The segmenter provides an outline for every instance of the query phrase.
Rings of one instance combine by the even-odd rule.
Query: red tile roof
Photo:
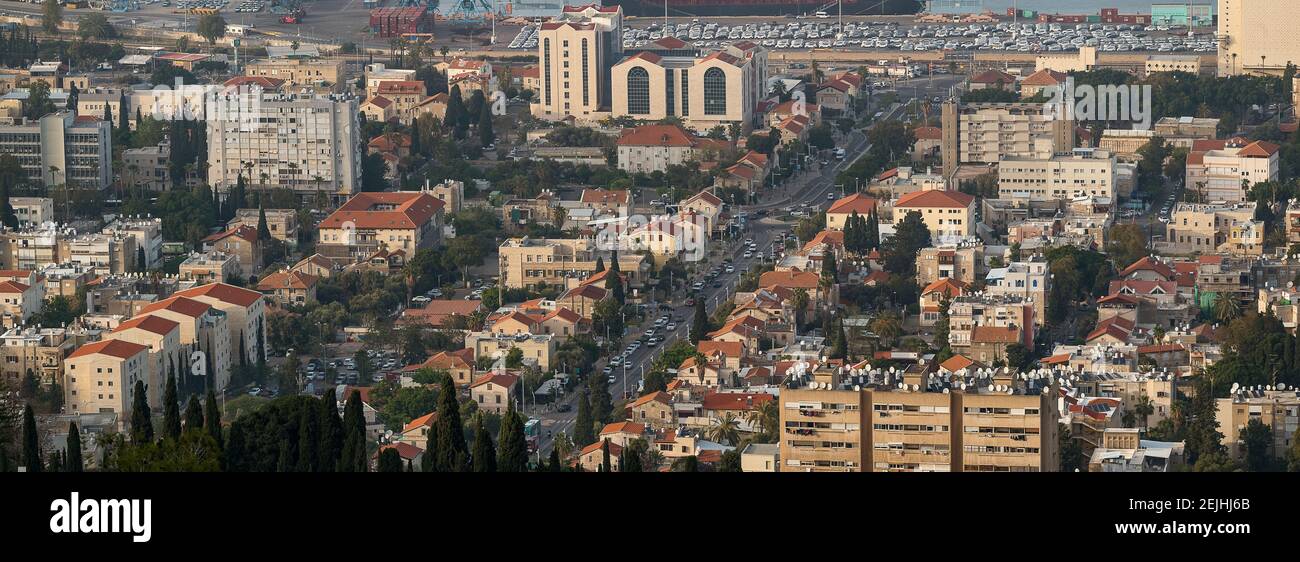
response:
[[[1167,281],[1174,279],[1175,274],[1174,270],[1164,263],[1149,256],[1145,256],[1127,267],[1118,275],[1121,277],[1127,277],[1131,274],[1138,271],[1151,271],[1157,273]]]
[[[1020,337],[1020,330],[1016,328],[1007,326],[975,326],[972,330],[971,343],[1015,343],[1019,341]]]
[[[877,207],[878,200],[867,196],[861,193],[854,193],[838,200],[833,203],[826,212],[829,214],[850,214],[854,212],[864,216]]]
[[[927,285],[922,291],[922,296],[937,292],[942,293],[946,292],[949,297],[954,297],[962,295],[968,284],[958,279],[948,278],[941,278]]]
[[[789,270],[785,271],[771,271],[763,273],[760,277],[759,282],[760,287],[779,286],[794,289],[800,288],[809,289],[814,289],[818,287],[820,278],[819,274],[814,272],[807,272],[795,270]]]
[[[179,328],[179,323],[159,316],[149,315],[137,316],[131,319],[124,321],[111,331],[111,333],[119,333],[131,329],[136,328],[156,334],[161,335],[165,335]]]
[[[281,289],[292,289],[307,290],[315,286],[320,278],[313,275],[302,273],[298,271],[291,270],[289,271],[279,271],[266,276],[257,285],[257,290],[262,291],[273,291]]]
[[[149,350],[147,346],[121,340],[113,339],[89,343],[82,346],[69,355],[67,359],[71,359],[96,354],[108,355],[122,359],[129,358],[141,352]]]
[[[446,205],[443,201],[424,192],[363,192],[355,195],[320,223],[319,228],[342,228],[350,222],[356,229],[415,229],[426,223],[440,210]]]
[[[702,409],[708,411],[744,411],[751,410],[764,403],[773,400],[773,395],[765,393],[711,393],[702,398]]]
[[[175,295],[193,298],[199,296],[207,296],[228,303],[248,307],[264,297],[259,292],[223,283],[213,283],[176,292]]]
[[[489,383],[493,383],[506,388],[511,388],[519,381],[520,376],[508,373],[493,373],[482,377],[472,383],[469,388],[475,388]]]
[[[913,130],[914,138],[917,140],[941,140],[942,136],[942,131],[939,127],[927,126],[922,127],[918,127]]]
[[[141,311],[142,315],[161,310],[167,310],[193,317],[198,317],[206,314],[209,309],[211,309],[211,305],[182,296],[174,296],[167,299],[153,303],[145,307]]]
[[[906,194],[898,199],[895,208],[908,208],[912,207],[931,208],[966,208],[973,202],[974,196],[956,191],[924,190]]]
[[[0,283],[0,293],[25,293],[30,287],[29,285],[14,281],[4,281]]]

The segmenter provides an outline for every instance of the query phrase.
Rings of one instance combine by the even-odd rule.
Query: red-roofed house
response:
[[[176,292],[173,296],[181,296],[210,305],[224,313],[227,320],[229,344],[228,348],[232,364],[240,361],[239,352],[246,354],[247,362],[256,363],[259,341],[265,341],[265,297],[259,292],[222,283],[213,283]]]
[[[915,141],[913,145],[913,160],[921,160],[938,152],[942,144],[942,131],[939,127],[929,126],[918,127],[913,130]]]
[[[971,236],[975,233],[974,205],[975,201],[974,196],[956,191],[924,190],[906,194],[899,198],[894,206],[894,220],[896,228],[910,212],[918,212],[928,228],[935,242],[947,239],[955,240]]]
[[[860,193],[855,193],[833,202],[826,212],[826,229],[840,231],[844,230],[847,221],[854,213],[864,218],[877,207],[878,203],[876,199]]]
[[[576,462],[585,472],[596,472],[600,470],[605,456],[604,441],[599,440],[581,449]],[[611,473],[619,471],[620,454],[623,448],[618,444],[610,442],[608,446],[610,465],[606,470]]]
[[[1000,89],[1014,92],[1016,88],[1016,82],[1015,77],[1005,72],[994,69],[990,69],[975,75],[969,79],[969,88],[971,91],[990,88],[996,89]]]
[[[1279,171],[1279,146],[1265,141],[1248,142],[1240,137],[1221,141],[1195,140],[1186,160],[1186,186],[1196,186],[1203,191],[1205,201],[1244,202],[1247,195],[1242,182],[1249,186],[1262,182],[1277,180]]]
[[[506,413],[510,402],[515,399],[515,388],[521,378],[515,374],[497,372],[480,377],[470,385],[471,399],[475,401],[480,409],[499,414]]]
[[[439,352],[420,364],[406,366],[401,370],[405,376],[409,376],[422,369],[426,369],[446,371],[457,385],[462,387],[467,386],[473,382],[475,361],[474,350],[469,348],[459,350]]]
[[[417,250],[431,247],[437,240],[440,234],[444,202],[425,192],[362,192],[355,195],[331,214],[318,225],[319,237],[318,252],[330,258],[351,257],[358,260],[366,259],[381,249],[405,251],[409,255],[414,255]]]
[[[730,146],[727,142],[696,136],[679,125],[670,124],[666,125],[648,125],[624,130],[617,142],[618,168],[630,172],[644,172],[665,171],[669,165],[684,165],[689,162],[704,159],[707,154],[716,153]]]
[[[401,460],[401,470],[405,471],[409,469],[413,471],[418,470],[422,463],[422,460],[425,450],[409,443],[399,441],[399,442],[382,445],[371,458],[371,464],[372,470],[378,470],[378,463],[381,454],[388,450],[396,450]]]
[[[183,375],[182,366],[176,362],[185,359],[180,341],[180,323],[159,316],[147,315],[132,318],[121,323],[109,333],[104,335],[105,340],[120,340],[149,347],[150,375],[146,382],[149,389],[163,389],[168,374],[174,374],[178,377]],[[150,408],[162,407],[162,398],[161,393],[150,392]]]
[[[204,252],[216,251],[234,256],[237,267],[240,275],[245,278],[255,275],[260,271],[262,260],[262,250],[256,227],[242,225],[208,236],[202,240]]]
[[[149,351],[148,346],[117,339],[110,339],[85,344],[71,353],[63,362],[67,390],[66,408],[70,414],[112,412],[118,413],[120,420],[129,418],[133,401],[132,393],[136,381],[144,381],[147,385],[151,379]],[[151,403],[160,403],[163,388],[150,386],[148,390],[158,398],[147,400]]]
[[[230,348],[231,338],[230,319],[222,312],[210,304],[183,296],[177,295],[148,305],[141,309],[136,317],[155,316],[177,322],[180,329],[180,342],[187,358],[191,352],[198,350],[206,354],[202,369],[211,369],[215,388],[225,388],[230,378],[231,361],[237,351]]]
[[[428,440],[431,435],[437,416],[437,412],[431,412],[414,419],[404,425],[399,438],[399,443],[404,443],[422,450],[428,449]]]
[[[423,308],[408,308],[404,309],[399,323],[412,323],[434,328],[453,328],[459,324],[463,328],[468,322],[468,317],[482,309],[482,301],[474,300],[446,299],[430,300]],[[464,318],[465,325],[453,318]]]
[[[705,220],[706,227],[711,233],[721,225],[721,216],[724,204],[722,200],[709,189],[707,189],[679,203],[679,213],[694,213]]]
[[[677,427],[676,416],[671,397],[667,392],[657,391],[642,396],[628,405],[628,414],[631,419],[649,426],[657,430]]]
[[[612,445],[616,445],[624,447],[628,446],[633,440],[645,438],[647,433],[647,425],[633,421],[622,421],[605,425],[601,430],[598,437],[598,441],[609,440]]]
[[[44,287],[43,279],[34,284],[11,280],[0,281],[0,314],[3,314],[3,324],[6,328],[24,324],[41,310],[43,305]]]
[[[953,299],[964,294],[968,284],[960,280],[952,278],[942,278],[929,284],[922,290],[920,298],[921,315],[920,326],[933,326],[938,322],[943,301]]]
[[[316,300],[316,286],[319,281],[318,277],[293,270],[275,272],[259,280],[256,289],[266,295],[274,302],[284,305],[304,305],[308,302]]]

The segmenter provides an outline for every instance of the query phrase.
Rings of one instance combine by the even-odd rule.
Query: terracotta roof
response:
[[[773,395],[765,393],[729,393],[712,393],[704,396],[702,400],[702,409],[708,411],[745,411],[750,410],[766,402],[773,400]]]
[[[472,383],[468,388],[475,388],[489,383],[493,383],[507,388],[511,388],[518,382],[520,377],[516,375],[508,373],[493,373],[482,377]]]
[[[15,281],[4,281],[0,283],[0,293],[25,293],[30,287],[29,285]]]
[[[549,320],[555,318],[573,323],[577,323],[581,321],[582,317],[567,307],[558,307],[543,318],[543,321]]]
[[[668,405],[671,401],[670,396],[665,392],[659,391],[641,396],[627,407],[634,408],[648,403],[652,401],[657,401]]]
[[[709,357],[716,353],[721,353],[728,357],[740,357],[743,353],[743,345],[739,342],[724,342],[701,340],[696,346],[697,351],[706,356]]]
[[[789,270],[785,271],[771,271],[763,273],[760,277],[759,282],[760,287],[778,286],[796,289],[794,288],[814,289],[818,287],[820,278],[819,274],[814,272],[807,272],[795,270]]]
[[[89,343],[82,346],[69,355],[67,359],[72,359],[93,354],[102,354],[124,359],[131,357],[141,352],[150,349],[146,346],[121,340],[113,339]]]
[[[844,243],[844,231],[824,230],[820,232],[811,240],[801,248],[801,252],[807,253],[821,245],[827,245],[835,247],[842,247]]]
[[[939,368],[951,372],[955,372],[962,369],[979,368],[986,367],[981,363],[973,360],[962,355],[955,355],[939,365]]]
[[[599,433],[602,437],[607,434],[617,433],[644,434],[646,431],[646,426],[640,423],[629,421],[622,421],[605,425]]]
[[[576,297],[582,297],[597,300],[602,300],[608,295],[608,291],[604,288],[589,284],[576,287],[564,293],[560,298],[564,299]]]
[[[580,202],[589,204],[620,205],[627,204],[629,199],[629,192],[626,190],[607,190],[602,188],[600,189],[584,189],[581,195]]]
[[[941,140],[942,136],[942,128],[931,126],[925,126],[923,127],[918,127],[913,130],[914,138],[917,140]]]
[[[367,99],[363,105],[372,105],[381,108],[386,108],[392,105],[393,102],[389,99],[379,95]]]
[[[257,284],[257,290],[262,291],[272,291],[280,289],[295,289],[306,290],[315,286],[320,278],[313,275],[306,274],[298,271],[291,270],[289,271],[279,271],[266,276]]]
[[[580,456],[584,456],[593,452],[597,452],[601,451],[604,440],[599,440],[581,449]],[[611,462],[615,462],[619,456],[622,450],[621,446],[611,441],[609,444],[609,450],[611,458]]]
[[[1174,343],[1169,344],[1156,344],[1137,347],[1137,353],[1141,354],[1162,353],[1178,351],[1185,351],[1186,349],[1183,345]]]
[[[623,130],[616,144],[622,146],[650,146],[673,147],[696,147],[701,148],[727,146],[726,141],[718,141],[695,136],[679,125],[670,124],[664,125],[647,125]]]
[[[316,253],[296,263],[293,267],[295,269],[302,267],[309,264],[315,265],[321,268],[329,270],[335,269],[335,265],[333,261],[325,257],[318,253]]]
[[[1091,341],[1105,335],[1110,335],[1122,342],[1126,342],[1134,328],[1134,323],[1131,321],[1119,316],[1113,316],[1098,323],[1096,327],[1085,339],[1085,341]]]
[[[460,70],[478,70],[484,67],[485,62],[481,60],[457,58],[452,60],[448,65],[448,68]]]
[[[1040,360],[1040,363],[1047,365],[1051,365],[1063,363],[1068,363],[1071,357],[1070,353],[1064,353],[1051,356],[1047,358]]]
[[[1132,294],[1142,295],[1161,294],[1171,295],[1177,293],[1177,283],[1172,281],[1148,281],[1128,279],[1122,280],[1112,280],[1109,285],[1109,294],[1119,294],[1126,291]]]
[[[1250,157],[1262,157],[1266,158],[1271,156],[1279,150],[1279,145],[1264,141],[1255,141],[1239,149],[1237,156]]]
[[[179,323],[159,316],[151,315],[146,315],[142,316],[137,316],[128,320],[124,321],[111,331],[111,333],[119,333],[129,329],[138,328],[145,331],[160,335],[165,335],[179,328]]]
[[[1015,84],[1015,78],[1009,74],[995,69],[991,69],[980,73],[975,76],[970,78],[970,83],[985,84],[993,84],[997,83],[1010,84]]]
[[[257,230],[255,227],[248,225],[241,225],[237,227],[205,237],[201,242],[215,242],[231,236],[236,236],[251,243],[255,243],[258,241]]]
[[[342,228],[350,222],[357,229],[377,229],[388,228],[415,229],[426,223],[440,210],[446,205],[443,201],[424,192],[363,192],[355,195],[320,223],[319,228]]]
[[[393,133],[392,135],[384,134],[375,137],[370,140],[367,147],[381,151],[394,151],[400,148],[409,148],[411,145],[411,139],[409,135],[402,133]]]
[[[1007,326],[975,326],[972,330],[971,341],[974,343],[1015,343],[1019,341],[1020,337],[1020,330],[1016,328]]]
[[[250,306],[264,297],[259,292],[223,283],[213,283],[177,292],[174,295],[189,297],[207,296],[221,301],[246,307]]]
[[[926,208],[967,208],[974,200],[974,196],[956,191],[924,190],[906,194],[898,199],[895,208],[921,207]]]
[[[961,296],[968,284],[958,279],[948,278],[941,278],[927,285],[922,291],[922,296],[937,292],[946,292],[951,297]]]
[[[438,370],[473,368],[474,351],[471,347],[458,350],[439,352],[426,360],[422,363],[403,367],[402,372],[412,372],[427,368]]]
[[[424,451],[416,446],[403,442],[399,442],[381,446],[377,452],[376,457],[384,451],[390,449],[396,450],[402,459],[408,461],[413,461]]]
[[[402,316],[404,320],[428,323],[437,326],[442,326],[446,319],[455,316],[469,316],[481,308],[481,301],[474,300],[440,299],[431,301],[421,308],[408,308],[403,311]]]
[[[878,200],[867,196],[861,193],[855,193],[835,201],[828,209],[826,214],[850,214],[855,211],[860,215],[864,216],[877,207]]]
[[[683,206],[698,200],[708,204],[712,206],[719,207],[723,204],[723,201],[709,190],[705,190],[681,202]]]
[[[1140,271],[1151,271],[1157,273],[1167,281],[1174,279],[1175,275],[1174,270],[1164,263],[1149,256],[1145,256],[1127,267],[1119,273],[1119,277],[1126,277],[1135,272]]]
[[[1022,86],[1052,86],[1064,83],[1068,76],[1064,73],[1048,69],[1042,69],[1026,77],[1021,83]]]
[[[416,428],[423,426],[426,427],[432,427],[437,416],[437,412],[431,412],[429,413],[414,419],[404,425],[402,432],[404,433]]]
[[[207,313],[211,306],[205,303],[182,296],[175,296],[153,303],[141,309],[141,315],[161,310],[168,310],[192,317],[198,317]]]
[[[780,115],[790,115],[796,113],[794,108],[796,101],[792,99],[781,103],[772,108],[768,112],[769,114]],[[812,103],[808,103],[804,106],[807,113],[817,113],[819,106],[816,104]]]

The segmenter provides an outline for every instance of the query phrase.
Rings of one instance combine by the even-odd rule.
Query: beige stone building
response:
[[[1223,253],[1242,255],[1259,255],[1263,252],[1265,231],[1262,223],[1254,220],[1253,204],[1205,204],[1180,202],[1175,205],[1171,219],[1166,225],[1165,245],[1161,249],[1170,253],[1183,254],[1200,253],[1204,254]]]
[[[264,209],[268,228],[272,237],[283,242],[291,248],[296,247],[298,242],[299,228],[297,209]],[[262,210],[254,208],[237,210],[234,218],[227,222],[226,229],[232,229],[241,226],[249,226],[257,229]]]
[[[533,116],[540,119],[559,120],[571,116],[581,120],[596,120],[607,116],[611,105],[611,86],[610,67],[622,57],[622,10],[619,6],[604,7],[564,7],[558,21],[545,22],[537,33],[538,56],[540,71],[540,87],[530,108]]]
[[[191,372],[197,376],[200,372],[200,365],[204,375],[212,377],[208,379],[215,389],[223,389],[229,384],[233,359],[237,360],[236,351],[230,347],[231,337],[231,326],[229,317],[224,311],[207,303],[181,296],[174,296],[149,305],[141,309],[138,316],[155,316],[176,322],[180,329],[180,343],[183,347],[186,360],[191,361]],[[206,355],[201,362],[192,354],[199,350]]]
[[[158,316],[137,316],[121,323],[108,334],[103,339],[116,339],[149,347],[149,377],[145,383],[150,390],[149,403],[151,408],[162,408],[162,392],[153,392],[153,389],[164,389],[168,375],[176,375],[178,384],[183,373],[181,362],[186,359],[180,343],[180,323]]]
[[[72,328],[57,328],[13,327],[0,336],[0,355],[3,355],[3,363],[0,367],[0,375],[11,384],[11,388],[17,388],[29,370],[37,380],[43,385],[54,383],[64,384],[64,359],[83,342],[86,336],[85,331]]]
[[[479,378],[469,386],[471,398],[481,410],[497,414],[505,414],[510,403],[516,400],[515,392],[520,379],[517,375],[506,373],[492,373]]]
[[[1218,76],[1227,76],[1264,73],[1281,76],[1288,62],[1300,61],[1300,38],[1288,24],[1293,18],[1296,5],[1285,0],[1218,0],[1216,10],[1218,29],[1217,70]]]
[[[501,285],[508,288],[532,288],[541,285],[569,287],[595,273],[597,257],[609,257],[599,252],[594,241],[589,239],[548,239],[512,238],[506,240],[498,250]],[[648,265],[644,256],[627,253],[619,253],[619,267],[630,287],[640,287]],[[577,308],[569,306],[576,312],[583,313]]]
[[[475,358],[505,359],[511,349],[519,348],[523,356],[524,365],[536,365],[539,370],[546,371],[551,370],[551,362],[557,346],[557,337],[549,334],[539,334],[501,335],[485,331],[467,333],[465,341],[466,348],[473,349]]]
[[[211,235],[203,239],[204,251],[208,253],[218,252],[233,257],[237,267],[237,272],[240,277],[246,279],[260,272],[262,264],[262,246],[259,240],[256,227],[241,226]]]
[[[341,91],[345,72],[345,61],[341,59],[279,58],[253,60],[245,65],[246,76],[266,77],[282,80],[289,86],[324,86],[335,91]]]
[[[425,192],[365,192],[356,194],[318,225],[318,253],[333,259],[365,260],[380,250],[401,251],[412,257],[418,249],[431,247],[440,237],[444,202]]]
[[[1256,183],[1278,180],[1279,170],[1279,146],[1265,141],[1249,142],[1241,137],[1225,140],[1195,141],[1186,159],[1186,189],[1202,194],[1204,202],[1246,202],[1247,190]]]
[[[86,344],[77,349],[64,360],[66,398],[65,403],[69,411],[75,413],[117,413],[120,419],[129,419],[132,408],[134,386],[137,381],[151,381],[149,347],[123,340],[111,339]],[[162,387],[153,388],[161,401]]]
[[[271,301],[283,305],[303,306],[316,300],[316,286],[319,279],[315,276],[291,270],[286,271],[278,271],[266,276],[258,282],[256,289],[269,297]]]
[[[53,209],[53,199],[48,197],[10,197],[10,204],[21,225],[37,225],[54,220]]]
[[[1150,75],[1165,72],[1183,72],[1193,74],[1199,74],[1202,69],[1201,57],[1195,54],[1181,55],[1165,54],[1149,55],[1144,64],[1145,75]]]
[[[964,104],[950,101],[943,104],[941,114],[941,126],[943,138],[941,153],[944,172],[949,175],[959,164],[976,163],[993,163],[1010,156],[1017,156],[1046,159],[1057,153],[1071,151],[1075,145],[1074,121],[1045,114],[1042,104],[1026,103],[982,103]]]
[[[982,278],[985,273],[985,251],[982,243],[963,243],[943,246],[923,248],[917,255],[917,281],[922,287],[941,279],[953,279],[971,284]]]
[[[265,342],[265,298],[259,292],[222,283],[214,283],[176,292],[174,296],[181,296],[207,304],[226,314],[228,328],[229,348],[232,359],[232,365],[241,361],[240,353],[244,353],[243,360],[255,364],[259,350],[258,341]]]
[[[1295,390],[1289,389],[1285,391],[1275,390],[1249,389],[1233,393],[1231,397],[1216,399],[1216,419],[1223,444],[1234,458],[1242,458],[1245,454],[1242,432],[1252,420],[1258,420],[1271,430],[1272,441],[1269,447],[1269,455],[1275,459],[1285,459],[1296,437],[1296,432],[1300,424],[1300,397]]]
[[[813,390],[805,388],[785,388],[780,395],[780,472],[1054,472],[1059,467],[1056,401],[1040,394],[987,394],[957,391],[942,393],[868,389],[860,390]]]
[[[618,169],[634,173],[639,172],[650,173],[656,171],[665,171],[670,165],[684,165],[714,156],[732,147],[728,142],[697,136],[674,123],[665,125],[646,125],[630,129],[624,130],[617,142]]]
[[[1023,199],[1034,201],[1066,200],[1082,196],[1114,198],[1116,180],[1115,157],[1104,150],[1076,149],[1071,154],[1058,154],[1046,159],[1012,156],[1004,157],[998,164],[998,179],[999,199]]]
[[[956,191],[945,191],[931,190],[910,193],[898,199],[894,205],[894,222],[895,226],[902,222],[910,212],[918,212],[931,233],[932,240],[941,243],[962,241],[975,233],[974,196]]]
[[[688,43],[672,36],[650,43],[614,65],[612,71],[612,114],[654,121],[670,117],[680,118],[687,126],[703,132],[719,125],[727,126],[733,124],[747,128],[752,125],[756,105],[765,95],[767,51],[762,47],[750,41],[739,41],[707,54],[701,53]]]

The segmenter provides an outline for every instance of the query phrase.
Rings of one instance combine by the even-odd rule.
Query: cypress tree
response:
[[[615,301],[621,305],[625,304],[625,290],[622,279],[617,252],[612,253],[607,280],[606,287],[609,288]]]
[[[550,456],[549,468],[550,472],[562,472],[562,467],[558,452],[559,451],[553,447]]]
[[[28,472],[42,472],[44,469],[33,410],[29,404],[25,404],[23,414],[23,462]]]
[[[377,464],[377,471],[383,473],[391,473],[402,472],[402,460],[398,451],[394,448],[389,448],[382,451],[379,456]]]
[[[271,234],[268,225],[264,207],[259,206],[259,217],[257,227],[257,232],[259,241],[267,241],[271,240]]]
[[[138,444],[153,442],[154,437],[154,431],[152,426],[151,411],[147,401],[145,385],[142,380],[137,380],[133,389],[133,399],[131,433],[131,442]]]
[[[216,441],[219,447],[223,444],[221,424],[221,413],[213,390],[209,389],[207,395],[205,404],[206,408],[204,419],[206,432]]]
[[[239,423],[232,423],[226,443],[223,451],[224,469],[229,472],[238,472],[242,471],[246,468],[244,465],[245,441],[243,431],[243,425]]]
[[[595,267],[594,273],[598,274],[604,271],[605,267],[603,257],[598,256]]]
[[[120,131],[124,134],[129,131],[129,123],[125,109],[127,106],[124,93],[119,98],[119,106],[124,109],[118,115],[119,120],[118,127]]]
[[[106,103],[104,109],[103,120],[108,122],[111,127],[115,126],[113,122],[113,114],[112,109],[110,105]]]
[[[184,431],[199,430],[201,431],[204,427],[204,420],[202,410],[197,395],[191,394],[186,407],[184,418]]]
[[[495,138],[493,127],[491,108],[491,103],[485,100],[481,105],[480,113],[478,117],[478,134],[481,146],[485,147],[494,142]]]
[[[367,441],[365,431],[365,420],[359,391],[353,391],[346,402],[343,420],[343,429],[344,435],[341,458],[340,472],[365,472],[367,467],[366,456]]]
[[[506,415],[502,419],[501,433],[499,441],[500,451],[498,466],[500,472],[526,472],[528,467],[528,448],[521,415],[514,410],[513,403],[509,403]]]
[[[485,430],[482,412],[476,418],[476,422],[474,434],[475,440],[473,454],[473,472],[496,472],[497,466],[497,455],[490,434]],[[502,433],[506,431],[504,422],[501,428]]]
[[[620,453],[620,472],[643,472],[644,470],[642,465],[640,451],[629,445],[624,447]]]
[[[82,472],[84,468],[83,463],[81,441],[78,427],[75,422],[70,422],[67,440],[67,453],[65,469],[66,472]]]
[[[829,251],[823,255],[821,276],[823,284],[828,287],[838,283],[838,266],[834,254]]]
[[[50,455],[47,466],[45,467],[45,471],[55,473],[60,472],[62,467],[62,460],[60,456],[59,451],[55,450]]]
[[[436,471],[436,468],[434,464],[434,452],[432,448],[433,444],[433,440],[429,438],[426,442],[428,446],[421,456],[421,472],[427,473]]]
[[[600,472],[611,472],[612,470],[610,447],[610,443],[609,439],[604,439],[601,446],[602,454],[602,463],[600,467]]]
[[[332,387],[327,390],[322,398],[319,427],[320,443],[318,449],[319,459],[316,468],[321,472],[334,472],[338,467],[341,460],[341,454],[343,439],[343,431],[337,408],[336,389]]]
[[[692,344],[698,344],[700,340],[704,339],[704,334],[709,330],[709,320],[705,309],[704,298],[701,296],[697,296],[695,302],[695,307],[693,321],[689,333],[689,339]]]
[[[287,438],[281,437],[279,444],[279,451],[276,468],[276,472],[281,473],[292,472],[295,466],[291,459],[290,444]]]
[[[585,447],[595,441],[594,428],[594,420],[592,416],[589,390],[585,390],[581,396],[574,428],[574,442],[580,448]]]
[[[438,472],[463,472],[466,468],[463,460],[469,455],[464,437],[464,431],[460,416],[455,385],[450,376],[445,376],[442,381],[438,398],[437,417],[434,427],[436,439],[436,453],[435,464]]]
[[[178,440],[182,431],[175,376],[173,368],[171,373],[167,376],[164,397],[164,425],[165,437],[171,439]]]
[[[319,447],[320,443],[319,426],[320,419],[317,412],[305,407],[301,412],[298,425],[299,429],[298,442],[298,456],[296,470],[300,472],[318,472],[317,468],[320,458]]]

